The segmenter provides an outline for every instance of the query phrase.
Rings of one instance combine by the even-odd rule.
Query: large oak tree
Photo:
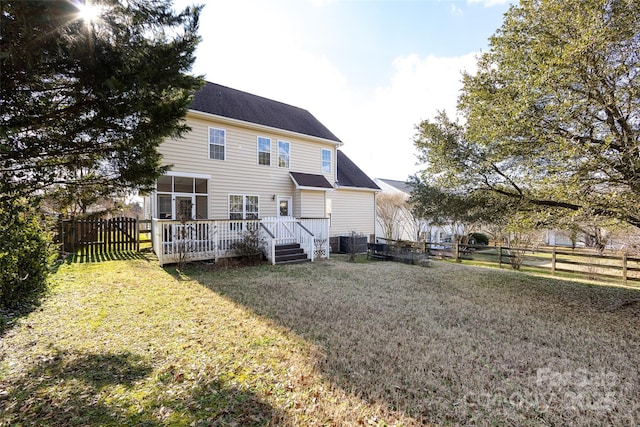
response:
[[[523,0],[505,14],[503,25],[490,39],[489,50],[478,58],[477,73],[463,75],[463,89],[459,101],[460,122],[452,120],[444,114],[419,124],[415,142],[420,156],[426,163],[425,175],[433,176],[439,184],[467,192],[484,191],[519,201],[517,206],[538,212],[542,208],[557,215],[598,216],[615,218],[640,228],[640,6],[640,2],[633,0]]]

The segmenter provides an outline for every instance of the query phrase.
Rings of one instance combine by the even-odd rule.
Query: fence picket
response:
[[[63,253],[74,253],[83,258],[93,258],[112,253],[131,251],[140,251],[140,241],[139,222],[137,218],[129,218],[125,217],[108,219],[100,218],[74,218],[68,219],[59,218],[58,231],[58,242]]]

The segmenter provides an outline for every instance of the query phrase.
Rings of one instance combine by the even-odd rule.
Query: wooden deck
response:
[[[286,244],[299,244],[311,261],[329,257],[329,223],[327,218],[270,217],[259,220],[192,220],[184,222],[172,220],[152,219],[152,245],[161,265],[176,263],[181,254],[186,254],[186,258],[190,261],[215,260],[237,256],[234,248],[237,243],[243,240],[248,231],[257,230],[264,254],[270,262],[275,263],[275,246]]]

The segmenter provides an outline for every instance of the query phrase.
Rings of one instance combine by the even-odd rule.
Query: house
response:
[[[440,243],[446,240],[451,233],[444,228],[432,225],[424,219],[415,217],[407,203],[411,195],[412,187],[405,181],[377,178],[373,180],[381,190],[377,201],[376,236],[392,240],[417,241],[424,241],[434,243]]]
[[[191,129],[182,139],[169,139],[160,145],[159,150],[170,171],[158,179],[155,191],[147,197],[148,214],[153,220],[154,248],[162,263],[175,262],[182,235],[188,234],[190,259],[217,259],[233,255],[233,245],[250,229],[259,230],[268,259],[275,263],[275,249],[285,244],[300,245],[307,259],[329,257],[329,240],[355,231],[367,237],[375,232],[375,195],[379,188],[339,149],[343,143],[307,110],[220,85],[208,82],[194,97],[185,119]],[[189,233],[184,233],[184,224],[189,224]]]

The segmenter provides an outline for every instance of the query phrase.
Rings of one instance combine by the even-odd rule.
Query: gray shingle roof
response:
[[[333,188],[327,179],[322,175],[309,174],[305,173],[294,172],[290,172],[290,175],[298,187],[311,187],[329,189]]]
[[[303,109],[248,93],[213,83],[207,82],[205,86],[195,94],[190,108],[194,110],[243,121],[299,133],[337,142],[342,142],[308,111]]]
[[[379,180],[399,190],[408,194],[412,193],[413,189],[409,183],[405,181],[392,180],[388,179],[384,179],[378,178]]]
[[[337,177],[338,185],[341,186],[363,188],[367,188],[377,190],[381,189],[354,163],[341,151],[337,150]]]

